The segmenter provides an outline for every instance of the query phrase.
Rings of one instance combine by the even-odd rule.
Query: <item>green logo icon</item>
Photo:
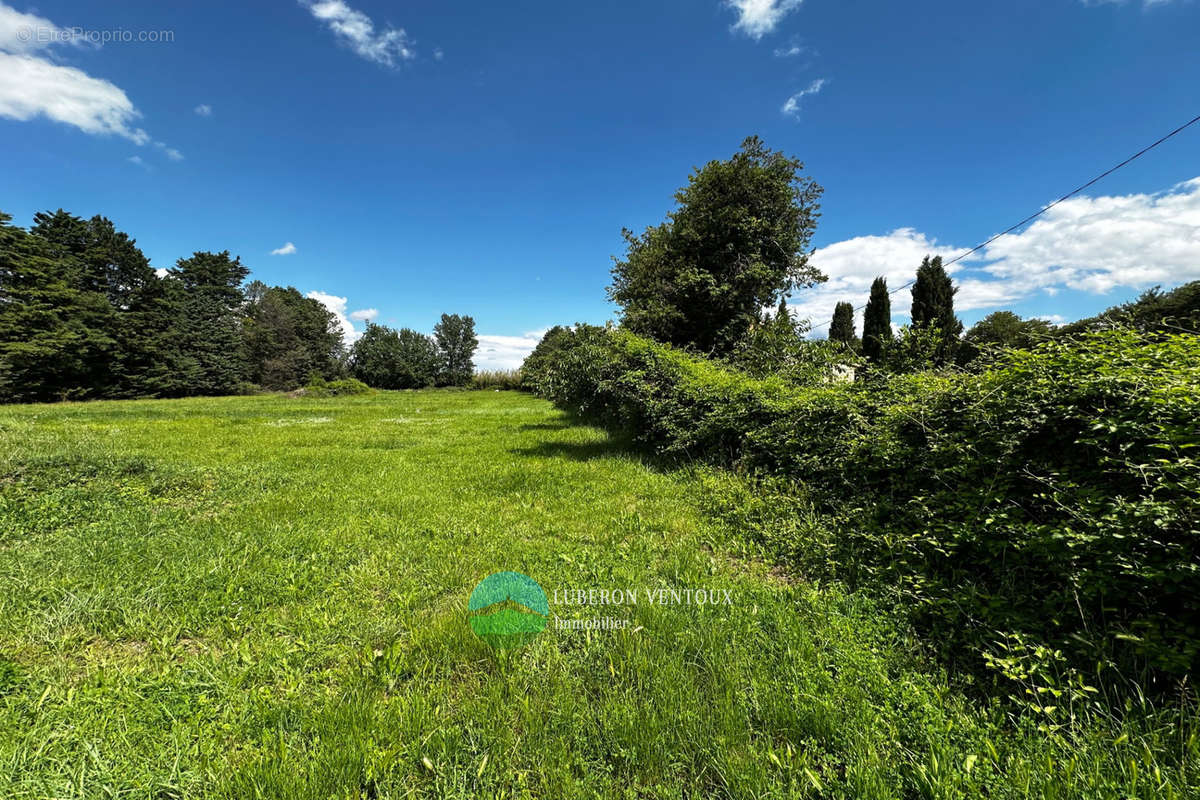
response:
[[[524,574],[509,571],[493,574],[482,580],[471,593],[468,604],[469,622],[474,632],[492,647],[505,649],[523,646],[533,640],[548,624],[549,612],[547,597],[538,583]]]

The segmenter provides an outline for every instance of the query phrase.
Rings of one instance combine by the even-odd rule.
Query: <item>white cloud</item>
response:
[[[298,0],[315,18],[321,21],[345,44],[360,56],[370,61],[387,66],[394,66],[397,60],[408,60],[416,56],[405,30],[387,27],[377,32],[373,21],[365,14],[349,6],[342,0]]]
[[[154,146],[165,154],[171,161],[180,161],[184,159],[184,157],[180,151],[174,148],[169,147],[164,142],[154,141]]]
[[[297,247],[290,241],[284,245],[271,251],[270,255],[277,256],[282,256],[291,255],[297,253]]]
[[[32,53],[55,45],[78,44],[78,37],[47,19],[18,11],[0,2],[0,116],[21,121],[42,117],[76,127],[87,134],[120,136],[140,146],[150,143],[151,137],[135,123],[142,116],[122,89],[109,81],[93,77],[78,68],[60,65]],[[159,144],[171,160],[182,158],[178,151]]]
[[[1159,193],[1073,198],[1054,207],[1020,233],[1005,235],[982,251],[947,268],[960,288],[955,303],[957,311],[1001,309],[1041,292],[1052,296],[1065,289],[1101,294],[1116,288],[1143,289],[1156,284],[1172,285],[1200,278],[1200,177]],[[845,300],[857,306],[865,304],[873,277],[884,276],[893,290],[911,280],[924,255],[939,255],[948,260],[968,248],[945,245],[909,227],[881,236],[861,236],[817,249],[810,261],[830,277],[828,283],[798,293],[790,307],[815,325],[828,323],[836,302]],[[905,290],[892,295],[893,315],[906,318],[912,296]]]
[[[738,20],[733,27],[756,40],[773,31],[785,15],[801,5],[802,0],[726,0],[724,4],[738,13]]]
[[[376,319],[379,314],[379,310],[372,308],[357,310],[350,313],[348,317],[352,320],[368,322]]]
[[[773,52],[774,56],[778,58],[788,58],[798,56],[806,52],[808,48],[794,44],[790,45],[790,46],[782,48],[776,48]]]
[[[57,26],[49,20],[29,13],[23,13],[0,3],[0,51],[11,53],[26,53],[46,47],[53,43],[70,39],[70,34]]]
[[[530,331],[519,336],[478,334],[479,346],[474,357],[474,362],[478,370],[506,370],[517,369],[540,341],[545,331]]]
[[[819,93],[827,82],[824,78],[815,80],[806,88],[790,96],[780,110],[783,114],[799,118],[801,107],[801,100],[805,97]]]
[[[997,278],[1031,290],[1054,286],[1103,294],[1116,287],[1143,287],[1159,283],[1172,283],[1200,278],[1200,178],[1194,178],[1161,193],[1073,198],[1049,210],[1022,233],[1004,236],[987,248],[987,258],[995,262],[983,270]]]
[[[169,274],[169,270],[162,268],[158,268],[154,270],[156,275],[159,279],[167,277]]]
[[[151,140],[144,130],[134,127],[134,121],[141,116],[123,90],[108,81],[91,77],[79,69],[57,65],[46,60],[27,55],[0,53],[0,115],[25,122],[40,115],[75,127],[89,134],[117,135],[142,146]]]
[[[145,161],[139,155],[135,155],[128,158],[127,160],[131,163],[142,167],[146,167]]]
[[[208,117],[212,115],[212,107],[207,104],[201,104],[195,107],[194,112],[197,116]]]

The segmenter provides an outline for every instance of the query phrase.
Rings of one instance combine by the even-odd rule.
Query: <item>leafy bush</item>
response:
[[[304,390],[305,396],[314,397],[331,397],[364,394],[372,391],[368,385],[359,380],[352,378],[328,381],[318,375],[311,378]]]
[[[521,371],[524,388],[532,388],[532,380],[554,366],[554,362],[561,347],[568,345],[572,340],[570,328],[556,325],[548,330],[542,337],[538,344],[522,364]]]
[[[753,377],[777,376],[797,384],[809,384],[828,380],[839,374],[851,374],[862,367],[864,360],[858,355],[855,344],[832,340],[812,340],[805,338],[810,329],[807,323],[796,322],[782,306],[774,317],[755,327],[735,345],[730,355],[724,359],[728,365]]]
[[[917,373],[857,382],[796,385],[775,377],[760,380],[625,332],[581,326],[558,341],[554,355],[525,376],[528,384],[566,409],[627,433],[660,454],[701,459],[800,484],[803,497],[837,529],[811,542],[791,541],[789,556],[807,572],[823,573],[894,591],[950,651],[979,653],[1012,635],[1030,636],[1065,653],[1076,666],[1151,667],[1154,676],[1190,674],[1200,661],[1200,337],[1109,331],[1003,353],[980,373]],[[770,523],[789,525],[795,506]]]

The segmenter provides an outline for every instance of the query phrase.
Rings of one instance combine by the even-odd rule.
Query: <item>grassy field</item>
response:
[[[653,469],[596,430],[571,425],[544,402],[519,393],[431,391],[317,400],[276,396],[0,408],[0,798],[401,798],[980,797],[1186,797],[1197,782],[1195,729],[1160,727],[1145,719],[1056,733],[969,701],[950,688],[903,627],[862,597],[793,581],[769,567],[753,545],[702,514],[695,475]],[[550,598],[551,623],[527,648],[495,652],[471,632],[466,601],[478,580],[503,569],[533,576]],[[587,607],[555,602],[568,591],[702,589],[732,600],[718,605],[650,604]],[[561,628],[555,618],[628,620],[625,628],[587,631]]]

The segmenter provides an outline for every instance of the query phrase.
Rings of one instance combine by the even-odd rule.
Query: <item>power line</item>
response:
[[[1005,235],[1023,226],[1070,198],[1090,187],[1109,175],[1127,165],[1138,158],[1189,127],[1200,120],[1200,114],[1123,161],[1017,223],[949,261],[944,262],[943,266],[949,266],[980,250]],[[888,292],[889,296],[912,286],[916,282],[915,278],[907,283]],[[813,326],[810,330],[814,330],[831,325],[832,320]],[[865,309],[866,304],[854,308],[855,312]]]

